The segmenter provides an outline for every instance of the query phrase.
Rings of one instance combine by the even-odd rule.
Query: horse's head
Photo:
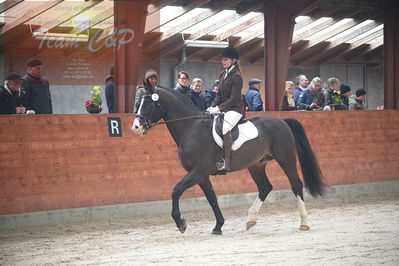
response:
[[[156,89],[146,89],[145,93],[139,101],[139,105],[137,113],[133,123],[132,130],[137,134],[142,135],[146,134],[151,127],[163,117],[164,113],[163,109],[158,101],[159,99],[159,95]]]

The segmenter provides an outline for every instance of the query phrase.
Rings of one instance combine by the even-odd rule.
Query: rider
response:
[[[224,70],[219,77],[219,89],[216,95],[216,97],[212,104],[208,109],[210,114],[215,114],[220,112],[224,112],[224,119],[222,131],[223,133],[223,149],[224,157],[221,161],[217,163],[217,169],[220,171],[226,171],[230,170],[230,163],[232,143],[231,131],[244,115],[244,107],[242,101],[242,92],[243,80],[241,76],[241,71],[239,63],[239,54],[236,48],[232,46],[229,46],[224,49],[221,55],[221,62]]]

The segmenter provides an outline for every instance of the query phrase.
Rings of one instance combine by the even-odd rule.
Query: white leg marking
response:
[[[256,219],[258,215],[258,213],[261,207],[264,202],[259,199],[259,197],[257,197],[255,201],[253,203],[248,212],[248,216],[247,223],[250,222],[255,222],[256,224]]]
[[[301,221],[300,225],[300,229],[303,230],[309,230],[309,228],[307,220],[307,213],[304,202],[298,194],[297,196],[298,208],[300,216]]]

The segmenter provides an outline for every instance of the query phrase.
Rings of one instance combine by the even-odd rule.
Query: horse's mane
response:
[[[193,109],[193,107],[195,111],[200,112],[201,110],[188,98],[178,91],[173,88],[170,88],[162,86],[157,86],[157,87],[165,90],[169,92],[175,96],[190,109]]]

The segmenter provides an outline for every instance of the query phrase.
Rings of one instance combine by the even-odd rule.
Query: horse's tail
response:
[[[315,155],[312,149],[307,137],[304,129],[300,122],[295,119],[291,118],[285,118],[284,121],[288,124],[292,131],[294,136],[297,153],[301,168],[304,180],[310,194],[314,197],[323,196],[325,189],[325,185],[322,180],[323,176]]]

